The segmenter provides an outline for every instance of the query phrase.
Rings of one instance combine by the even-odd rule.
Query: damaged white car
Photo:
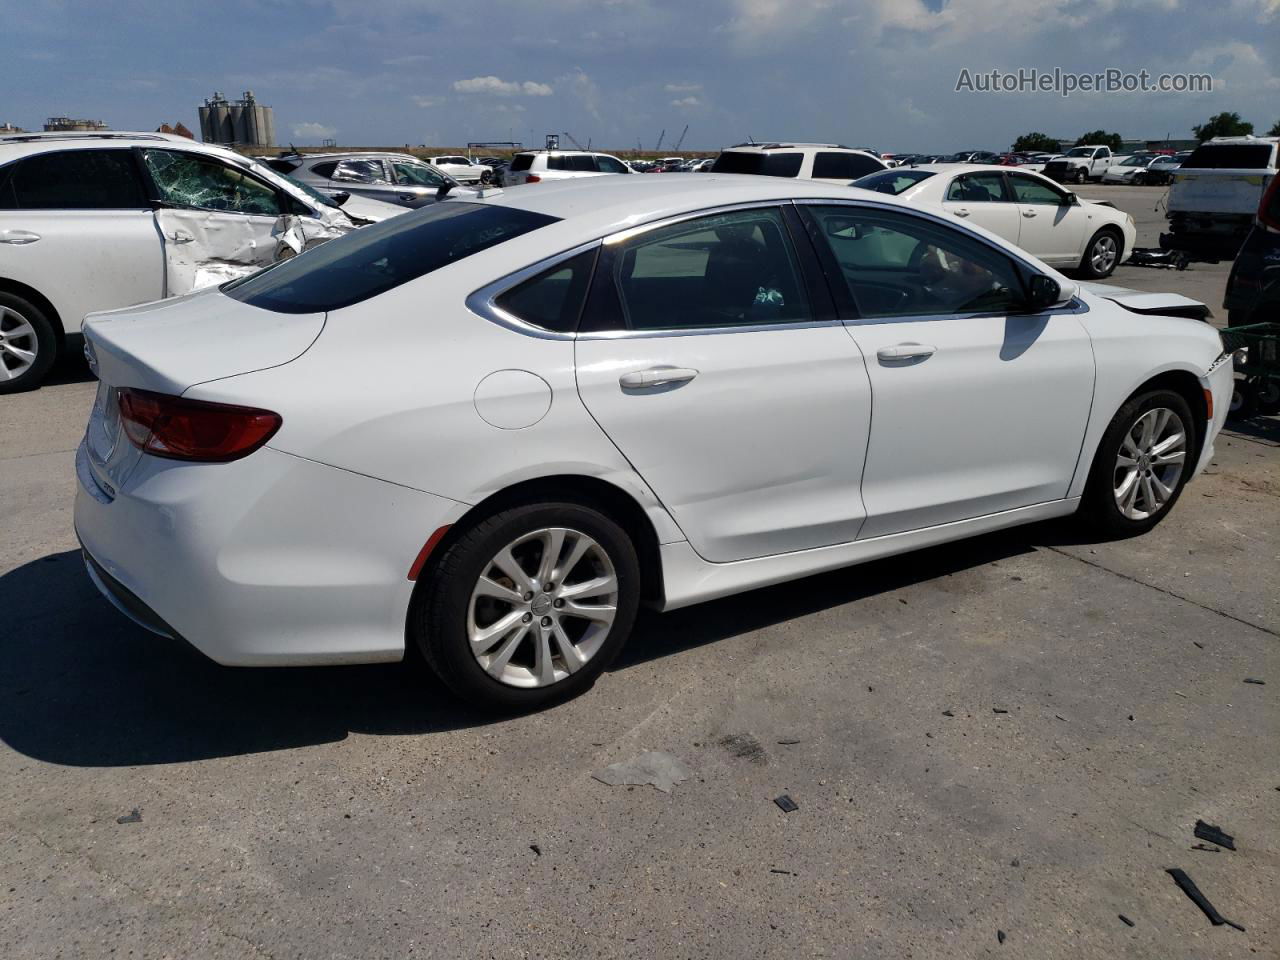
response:
[[[353,196],[342,205],[230,149],[158,133],[51,133],[0,137],[0,395],[38,386],[87,314],[175,296],[245,275],[366,224],[405,212],[405,208]]]

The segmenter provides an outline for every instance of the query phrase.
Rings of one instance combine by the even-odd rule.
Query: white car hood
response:
[[[1158,315],[1169,311],[1176,315],[1187,315],[1187,311],[1195,311],[1201,308],[1207,311],[1207,307],[1203,302],[1174,293],[1159,293],[1142,291],[1101,283],[1082,282],[1078,284],[1080,289],[1094,296],[1106,299],[1134,312]]]
[[[352,194],[340,207],[341,212],[352,218],[374,222],[378,222],[411,211],[406,207]]]

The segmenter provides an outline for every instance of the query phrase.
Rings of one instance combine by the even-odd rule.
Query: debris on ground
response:
[[[139,807],[134,807],[130,813],[116,818],[117,824],[137,823],[142,821],[142,816]]]
[[[1206,845],[1202,843],[1193,845],[1188,849],[1209,852],[1220,852],[1220,849],[1216,847]]]
[[[1212,825],[1198,819],[1195,824],[1194,837],[1234,851],[1236,848],[1234,844],[1234,837],[1221,830],[1218,826]]]
[[[1198,641],[1192,641],[1193,643],[1197,648],[1204,649],[1204,644]]]
[[[592,774],[594,779],[611,786],[648,784],[665,793],[670,793],[674,786],[693,776],[693,771],[680,759],[669,753],[658,751],[646,751],[627,761],[611,764],[605,768]]]
[[[795,745],[801,743],[802,741],[798,739],[785,739],[781,740],[776,740],[777,744],[782,745]]]
[[[770,868],[770,873],[791,876],[795,875],[792,871],[775,868]]]
[[[1006,939],[1006,933],[1002,930],[997,929],[997,937],[998,943],[1003,944]]]
[[[1006,714],[1009,712],[1007,709],[999,708],[993,708],[993,714]]]
[[[1245,678],[1243,682],[1248,684],[1261,685],[1265,685],[1265,681],[1259,679],[1251,678]]]
[[[723,736],[718,743],[731,754],[736,757],[757,764],[768,764],[768,754],[763,746],[756,737],[748,733],[739,733]]]
[[[1020,862],[1019,858],[1014,858],[1011,862],[1011,866],[1016,868],[1020,866]]]
[[[798,805],[787,793],[774,798],[773,802],[785,813],[795,812],[799,809]]]
[[[942,711],[942,715],[948,717],[954,717],[954,714],[950,709]]]
[[[1224,918],[1202,893],[1197,886],[1185,872],[1178,868],[1171,868],[1166,871],[1173,878],[1175,882],[1207,917],[1214,926],[1227,925],[1245,933],[1244,927]]]
[[[536,854],[539,858],[542,854],[539,844],[529,844],[529,849]]]
[[[1129,918],[1123,914],[1118,914],[1118,918],[1125,924],[1130,927],[1134,927],[1135,923]]]

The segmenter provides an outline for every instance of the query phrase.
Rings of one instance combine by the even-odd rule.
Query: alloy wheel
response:
[[[501,683],[517,687],[545,687],[564,679],[581,669],[604,645],[618,612],[618,580],[613,561],[601,544],[585,533],[565,527],[548,527],[525,534],[504,547],[485,565],[471,594],[467,617],[468,640],[472,655],[487,674]]]
[[[1114,237],[1108,233],[1103,233],[1094,243],[1090,252],[1090,264],[1097,275],[1105,275],[1113,268],[1117,255],[1117,244]]]
[[[0,382],[14,380],[26,374],[36,362],[39,346],[35,328],[24,316],[11,308],[0,304]]]
[[[1180,414],[1166,407],[1155,407],[1140,415],[1123,436],[1116,459],[1113,475],[1113,493],[1117,507],[1125,518],[1137,521],[1148,519],[1162,511],[1176,492],[1183,472],[1187,450],[1187,431]]]

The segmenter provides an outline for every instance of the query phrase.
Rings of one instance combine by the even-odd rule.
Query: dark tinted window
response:
[[[286,211],[275,188],[250,175],[247,171],[204,155],[171,150],[144,150],[144,160],[162,200],[175,206],[186,207],[250,215],[277,216]]]
[[[327,162],[317,163],[310,168],[313,173],[318,176],[327,179],[332,177],[337,167],[337,161],[325,161]]]
[[[76,150],[42,154],[26,158],[13,165],[7,178],[0,175],[0,208],[15,209],[136,209],[148,207],[148,203],[131,150]]]
[[[1023,307],[1022,284],[1009,257],[960,231],[911,215],[846,206],[817,207],[805,205],[804,210],[817,221],[819,235],[826,240],[863,318],[981,313],[1014,312]]]
[[[739,211],[695,219],[653,230],[636,238],[616,255],[614,279],[627,326],[635,330],[702,328],[809,321],[811,317],[798,264],[779,210],[769,208]]]
[[[592,249],[555,266],[499,296],[495,302],[503,310],[530,324],[552,331],[571,333],[577,330],[579,316],[598,250]]]
[[[513,172],[518,172],[531,169],[534,157],[534,154],[518,154],[512,160],[509,169]]]
[[[897,195],[935,174],[931,171],[900,169],[889,169],[860,178],[852,185],[862,188],[893,195]]]
[[[1245,144],[1201,145],[1181,164],[1185,168],[1256,169],[1266,168],[1271,165],[1272,145],[1268,143],[1262,144]]]
[[[812,177],[830,179],[853,180],[883,169],[884,165],[874,158],[864,154],[836,152],[820,152],[815,155]]]
[[[283,313],[305,313],[327,311],[355,304],[501,243],[551,223],[558,218],[512,208],[454,201],[448,201],[354,231],[222,288],[227,295],[254,306]]]
[[[801,153],[777,153],[769,154],[739,151],[726,151],[721,153],[712,166],[712,172],[785,177],[798,177],[803,158]]]

